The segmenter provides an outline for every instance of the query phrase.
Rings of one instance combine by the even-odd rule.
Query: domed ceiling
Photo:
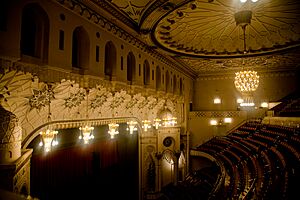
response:
[[[198,76],[210,74],[229,72],[237,70],[244,66],[250,66],[259,70],[264,70],[299,69],[300,57],[300,0],[258,0],[255,2],[249,0],[242,4],[239,0],[153,0],[91,0],[95,5],[103,8],[111,13],[116,18],[138,33],[145,42],[159,52],[171,57],[177,62],[195,72]]]

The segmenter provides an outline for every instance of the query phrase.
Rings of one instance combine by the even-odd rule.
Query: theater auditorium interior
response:
[[[90,199],[171,200],[270,199],[275,200],[292,199],[299,194],[300,162],[300,83],[299,79],[300,47],[300,1],[294,0],[1,0],[0,6],[0,199],[22,200]]]

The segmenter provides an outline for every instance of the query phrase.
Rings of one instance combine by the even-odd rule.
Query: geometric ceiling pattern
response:
[[[229,0],[216,0],[212,3],[202,0],[197,0],[178,8],[174,10],[160,21],[155,29],[155,38],[162,47],[174,52],[178,54],[197,57],[216,58],[240,57],[245,51],[247,56],[263,54],[286,49],[300,45],[300,1],[276,0],[261,0],[254,3],[250,0],[243,4],[239,0],[235,1]],[[243,21],[247,15],[249,18],[245,30],[245,34],[246,50],[244,48],[244,32],[242,27],[245,23],[237,23],[237,20]],[[237,14],[243,14],[236,19]]]
[[[252,67],[259,71],[270,70],[299,69],[300,45],[300,0],[260,0],[253,2],[249,0],[242,4],[239,0],[93,0],[86,6],[96,6],[98,10],[102,8],[111,14],[112,18],[116,19],[140,35],[143,41],[158,51],[158,52],[170,57],[198,75],[216,74],[238,70],[245,67]]]

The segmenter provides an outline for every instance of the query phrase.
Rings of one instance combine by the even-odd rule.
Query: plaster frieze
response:
[[[245,116],[245,111],[194,111],[189,113],[189,119],[198,118],[210,118],[227,117],[238,117]]]
[[[89,94],[83,86],[90,85],[83,82],[76,82],[73,80],[62,79],[58,82],[54,82],[48,83],[40,80],[38,74],[34,74],[17,70],[12,70],[8,67],[4,71],[0,78],[0,92],[5,98],[2,105],[5,109],[15,114],[19,120],[22,131],[22,146],[29,141],[28,138],[35,136],[49,123],[58,128],[79,127],[85,122],[90,121],[99,124],[101,120],[108,123],[113,119],[126,119],[135,118],[140,124],[143,119],[153,120],[163,108],[168,108],[180,123],[182,112],[179,108],[180,101],[175,101],[167,96],[150,95],[146,93],[133,93],[133,91],[127,88],[118,89],[118,87],[109,87],[111,84],[101,84],[106,80],[99,80],[99,84],[89,88]],[[50,123],[48,118],[50,105],[51,120]],[[60,72],[60,78],[68,73]],[[22,62],[17,64],[12,66],[22,66]]]

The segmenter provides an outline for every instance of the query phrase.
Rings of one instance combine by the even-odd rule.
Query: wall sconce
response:
[[[222,125],[232,123],[232,118],[225,118],[223,119],[211,119],[210,121],[210,125],[214,126],[218,125]]]
[[[238,98],[237,101],[238,104],[240,104],[244,102],[245,101],[241,98]]]
[[[221,104],[221,99],[217,97],[214,99],[214,104]]]
[[[261,107],[265,108],[269,108],[267,107],[269,106],[267,102],[262,102],[261,105]]]

